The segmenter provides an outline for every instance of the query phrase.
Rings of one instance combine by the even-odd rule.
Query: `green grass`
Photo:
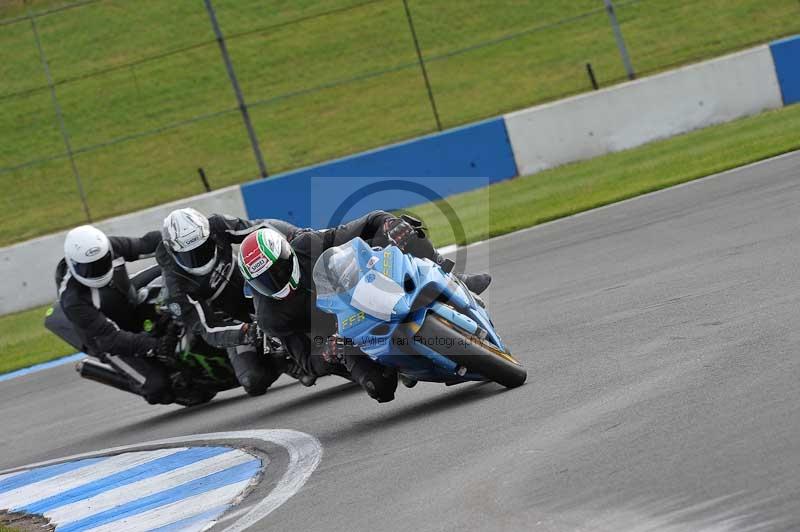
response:
[[[50,306],[44,306],[0,317],[0,374],[51,360],[66,355],[74,353],[74,349],[44,328],[43,324],[46,309]]]
[[[800,104],[726,124],[712,127],[626,151],[564,166],[451,197],[446,200],[457,213],[467,235],[466,242],[473,242],[527,227],[617,201],[674,185],[782,153],[800,148]],[[42,324],[46,306],[24,312],[0,317],[0,373],[27,366],[71,353],[71,348],[44,329]],[[423,219],[431,229],[434,242],[439,246],[455,242],[451,227],[435,204],[425,204],[408,210]]]
[[[195,169],[204,166],[215,189],[256,178],[256,166],[202,3],[193,0],[106,0],[36,19],[55,80],[59,82],[103,69],[117,68],[101,75],[59,84],[57,91],[93,215],[97,220],[203,191]],[[271,173],[289,169],[433,131],[435,127],[401,2],[390,0],[215,0],[220,21],[229,39],[228,45]],[[410,0],[444,127],[453,126],[589,89],[584,66],[591,61],[602,86],[620,81],[624,73],[608,22],[598,0],[556,0],[535,2],[518,0]],[[636,71],[645,74],[800,32],[800,4],[795,0],[644,0],[629,5],[618,1],[618,13]],[[0,28],[0,169],[64,152],[48,90],[2,98],[46,83],[28,21]],[[84,222],[69,162],[62,158],[0,175],[0,246]],[[97,149],[91,146],[227,109],[232,112]],[[448,57],[451,52],[513,33],[551,25],[546,29]],[[0,19],[25,13],[20,0],[0,3]],[[207,44],[131,66],[125,64],[199,43]],[[59,6],[68,0],[34,0],[34,11]],[[347,5],[360,7],[318,16]],[[302,92],[326,84],[325,90]],[[557,25],[552,23],[572,17],[572,21]]]

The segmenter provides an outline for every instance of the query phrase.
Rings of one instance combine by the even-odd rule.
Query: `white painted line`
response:
[[[2,382],[27,375],[39,372],[44,370],[63,365],[80,360],[86,356],[84,353],[74,353],[76,354],[69,355],[53,360],[6,373],[0,375],[0,382]]]
[[[219,488],[148,511],[125,518],[91,529],[94,532],[115,532],[123,530],[127,532],[138,532],[166,526],[192,516],[203,513],[208,509],[217,505],[222,501],[231,501],[247,488],[252,480],[247,480]],[[211,525],[207,521],[203,528],[207,528]]]
[[[180,485],[195,479],[209,475],[252,460],[253,456],[247,453],[233,449],[229,452],[190,464],[159,475],[147,478],[140,481],[115,488],[88,499],[84,499],[71,504],[59,507],[43,514],[54,522],[64,525],[133,501]]]
[[[445,246],[438,249],[438,252],[443,255],[446,255],[451,254],[457,251],[458,247],[456,244],[452,244]]]
[[[122,470],[130,468],[182,450],[180,447],[153,451],[133,452],[111,457],[96,464],[81,468],[50,478],[21,487],[0,495],[0,508],[11,509],[26,505],[106,477]]]
[[[263,439],[284,447],[289,453],[289,464],[287,470],[269,495],[257,504],[246,514],[230,526],[226,528],[224,532],[237,532],[246,529],[266,517],[300,490],[321,461],[323,451],[320,442],[315,438],[307,434],[290,430],[274,430],[270,431],[250,431],[255,438],[257,433],[270,433]]]

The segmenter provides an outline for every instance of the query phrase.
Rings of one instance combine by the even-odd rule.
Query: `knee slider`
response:
[[[361,383],[368,395],[380,403],[392,401],[394,398],[397,385],[397,374],[387,368],[384,371],[371,373],[372,374],[365,375]]]
[[[270,384],[264,374],[250,371],[240,376],[239,381],[247,393],[252,396],[259,396],[265,394]]]

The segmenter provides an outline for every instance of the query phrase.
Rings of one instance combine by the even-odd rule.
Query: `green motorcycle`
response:
[[[143,304],[143,317],[142,330],[157,337],[162,336],[171,327],[178,329],[178,341],[174,356],[157,358],[158,362],[168,369],[176,404],[192,406],[211,401],[218,392],[236,388],[240,386],[225,350],[211,346],[200,337],[182,331],[165,304],[165,293],[158,270],[150,275],[137,276],[131,280],[137,290],[143,287],[147,289],[148,296]],[[81,377],[138,395],[139,384],[120,367],[116,367],[110,357],[88,355],[76,364],[76,370]],[[86,352],[83,341],[56,301],[46,314],[45,327],[81,352]],[[264,339],[264,357],[288,358],[280,343],[272,339]]]

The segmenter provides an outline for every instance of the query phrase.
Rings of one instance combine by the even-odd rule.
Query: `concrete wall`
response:
[[[334,223],[349,220],[375,209],[397,209],[476,188],[517,175],[517,169],[503,119],[498,118],[468,126],[454,129],[272,177],[243,185],[242,190],[247,211],[251,218],[272,217],[282,218],[302,227],[326,227]]]
[[[48,303],[55,299],[56,292],[54,274],[57,263],[63,256],[63,244],[66,231],[31,240],[0,249],[0,314],[13,312]],[[109,235],[132,236],[139,236],[149,231],[160,228],[164,217],[173,209],[191,206],[205,213],[221,212],[243,217],[246,215],[240,187],[235,186],[210,193],[192,197],[100,222],[95,225]],[[153,263],[152,259],[132,265],[131,271],[135,271]]]
[[[509,114],[505,117],[509,135],[520,174],[525,175],[571,162],[631,148],[642,144],[781,106],[782,98],[769,47],[761,46],[753,49],[598,91]]]

